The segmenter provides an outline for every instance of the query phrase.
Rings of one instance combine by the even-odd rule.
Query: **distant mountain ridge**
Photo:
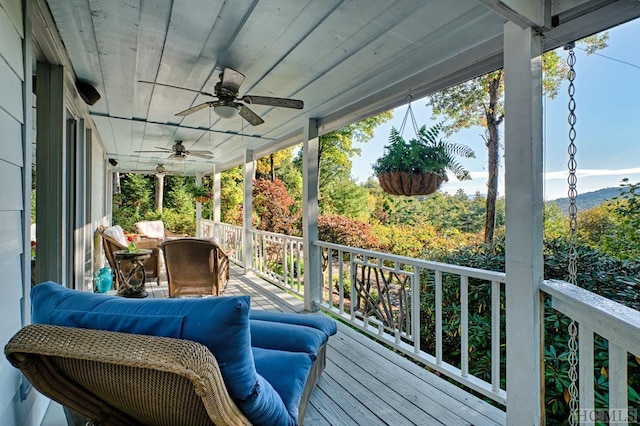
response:
[[[576,202],[579,211],[586,210],[600,205],[610,200],[615,197],[620,195],[622,188],[616,187],[609,187],[586,193],[579,193]],[[568,213],[569,197],[561,198],[548,201],[548,203],[553,203],[559,206],[564,213]]]

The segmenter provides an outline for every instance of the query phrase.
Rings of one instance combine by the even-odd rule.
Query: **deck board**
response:
[[[346,325],[338,323],[338,334],[330,338],[327,353],[327,366],[311,396],[304,422],[308,426],[320,426],[433,425],[505,425],[506,419],[504,411],[494,407],[361,334]],[[250,294],[252,309],[288,312],[302,312],[304,308],[303,300],[272,285],[258,277],[242,274],[242,269],[232,265],[230,280],[224,295]],[[166,284],[159,286],[146,285],[151,297],[167,297]]]

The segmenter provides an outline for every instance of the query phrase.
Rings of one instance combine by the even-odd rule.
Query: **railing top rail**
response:
[[[576,305],[579,312],[579,317],[574,319],[579,321],[580,317],[595,316],[601,320],[609,322],[613,321],[618,324],[623,324],[625,328],[633,329],[640,337],[640,312],[634,309],[621,304],[564,281],[556,280],[546,280],[541,283],[540,289],[550,295],[555,299]]]
[[[640,311],[631,308],[566,282],[557,280],[549,280],[541,282],[540,289],[552,297],[552,304],[553,308],[575,320],[580,324],[589,328],[601,336],[615,343],[629,352],[640,357]]]
[[[322,241],[316,241],[312,243],[316,246],[349,252],[365,256],[375,257],[427,269],[467,276],[475,278],[505,283],[506,279],[504,273],[442,263],[440,262],[430,261],[386,253],[379,252],[331,243]]]
[[[251,232],[255,234],[282,238],[290,240],[295,241],[303,242],[303,237],[291,236],[284,234],[277,233],[266,231],[254,229],[251,229],[250,233]]]

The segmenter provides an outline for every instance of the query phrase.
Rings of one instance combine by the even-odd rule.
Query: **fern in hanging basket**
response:
[[[192,196],[194,197],[196,201],[201,203],[205,203],[211,200],[212,195],[211,190],[203,185],[199,186],[192,186],[190,191]]]
[[[448,181],[447,170],[453,173],[458,180],[470,180],[470,173],[458,162],[457,157],[476,158],[473,150],[465,145],[450,142],[438,138],[442,128],[442,124],[437,124],[428,129],[424,125],[418,129],[416,138],[405,141],[398,129],[392,128],[389,139],[389,145],[385,146],[385,153],[373,164],[373,168],[384,191],[393,195],[426,195],[437,191],[442,183]]]

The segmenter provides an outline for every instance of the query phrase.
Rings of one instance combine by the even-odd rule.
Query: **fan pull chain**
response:
[[[577,207],[576,203],[577,193],[577,162],[575,157],[577,152],[575,141],[576,137],[575,125],[576,121],[576,103],[574,98],[575,92],[574,82],[576,75],[574,67],[576,62],[573,43],[564,47],[569,50],[567,62],[569,68],[568,75],[569,84],[568,88],[569,100],[568,105],[569,141],[568,152],[569,156],[568,171],[569,224],[570,228],[569,240],[568,279],[570,284],[577,285]],[[578,363],[578,331],[576,322],[572,319],[568,327],[569,336],[568,343],[569,350],[567,359],[569,364],[568,377],[570,381],[569,390],[569,425],[574,426],[577,422],[578,398],[579,398],[577,385],[578,377],[577,367]]]

